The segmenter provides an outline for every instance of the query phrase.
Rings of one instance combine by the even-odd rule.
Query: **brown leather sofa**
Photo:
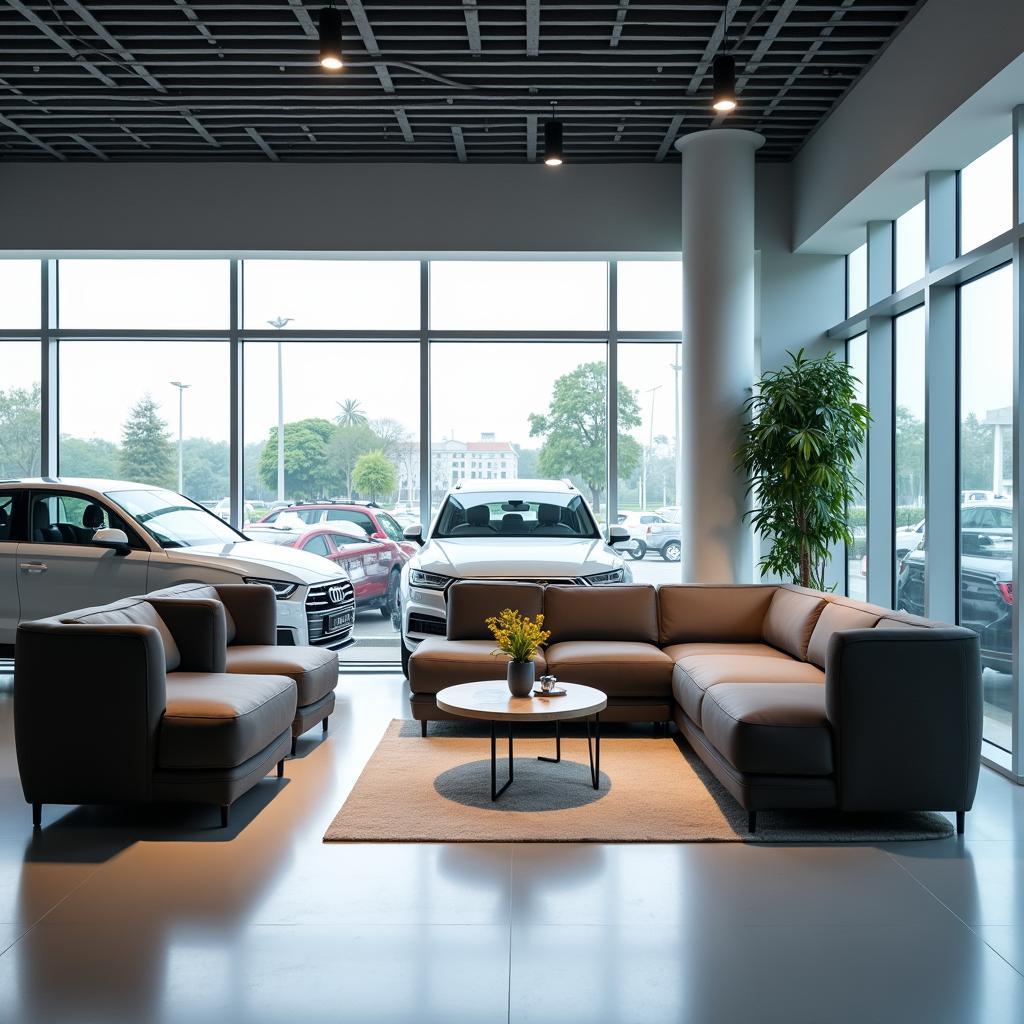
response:
[[[186,586],[20,625],[16,642],[14,705],[17,756],[24,794],[33,807],[33,824],[38,828],[43,803],[211,802],[221,807],[221,825],[227,826],[230,804],[276,766],[280,778],[288,748],[303,729],[331,712],[337,680],[337,658],[335,652],[274,647],[275,598],[271,588],[257,585]]]
[[[422,722],[451,717],[437,709],[434,695],[447,684],[501,677],[505,666],[493,657],[482,619],[505,606],[544,616],[552,634],[539,666],[562,680],[592,684],[609,695],[604,720],[674,722],[701,759],[746,810],[753,831],[758,810],[793,808],[839,808],[845,810],[954,810],[960,831],[975,796],[980,764],[982,693],[978,636],[972,631],[789,585],[567,587],[500,583],[455,583],[448,592],[447,637],[423,641],[409,660],[413,715]]]

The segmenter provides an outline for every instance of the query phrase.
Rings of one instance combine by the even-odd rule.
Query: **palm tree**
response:
[[[337,403],[342,411],[336,418],[340,426],[357,426],[367,423],[367,416],[363,413],[359,400],[347,399]]]

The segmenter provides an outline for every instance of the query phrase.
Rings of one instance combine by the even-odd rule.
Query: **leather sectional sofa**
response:
[[[448,591],[447,637],[424,640],[409,659],[413,716],[422,722],[451,717],[437,708],[434,694],[449,684],[501,677],[505,673],[483,621],[506,606],[531,615],[543,612],[552,635],[536,666],[562,680],[593,685],[609,696],[603,720],[674,722],[696,753],[748,813],[753,832],[758,809],[837,808],[848,811],[956,811],[958,832],[974,799],[980,764],[982,697],[979,640],[974,632],[795,586],[766,584],[585,587],[459,582]]]
[[[339,665],[334,651],[273,647],[276,601],[272,587],[245,584],[211,587],[190,585],[19,625],[16,637],[14,699],[16,750],[25,800],[33,805],[33,825],[39,827],[42,804],[122,804],[152,802],[206,802],[220,806],[222,827],[227,825],[230,805],[276,766],[278,777],[295,736],[332,709]]]

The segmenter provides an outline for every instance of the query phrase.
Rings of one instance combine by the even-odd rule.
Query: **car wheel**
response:
[[[631,545],[625,549],[625,553],[633,560],[639,560],[643,559],[647,552],[647,546],[645,542],[641,540],[635,540]]]
[[[398,604],[399,580],[400,580],[399,573],[397,570],[390,572],[387,590],[380,607],[381,614],[384,619],[389,620],[393,618]]]
[[[678,562],[681,554],[681,546],[679,541],[672,540],[666,543],[661,550],[661,557],[668,562]]]

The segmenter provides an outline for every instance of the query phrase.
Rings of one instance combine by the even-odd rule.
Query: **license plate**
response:
[[[327,619],[325,633],[332,634],[351,627],[353,620],[353,615],[349,613],[331,615]]]

